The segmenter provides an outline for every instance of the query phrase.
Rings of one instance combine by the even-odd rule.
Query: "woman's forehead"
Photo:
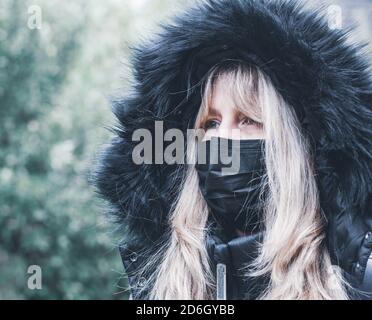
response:
[[[216,81],[213,87],[208,105],[206,111],[208,115],[219,115],[223,114],[227,112],[232,112],[238,114],[242,113],[247,114],[250,108],[252,107],[248,97],[245,99],[238,94],[237,90],[234,90],[226,77],[219,77]],[[240,105],[244,102],[244,106]]]
[[[232,111],[235,109],[235,103],[233,98],[231,95],[231,90],[227,90],[230,89],[222,82],[218,82],[214,88],[212,92],[212,96],[210,100],[209,109],[209,113],[213,113],[217,112],[221,113],[227,110]]]

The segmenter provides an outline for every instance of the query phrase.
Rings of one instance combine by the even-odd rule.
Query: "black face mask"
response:
[[[209,207],[211,213],[219,224],[229,232],[236,234],[236,229],[249,233],[256,231],[262,218],[263,199],[267,196],[265,189],[260,197],[260,192],[265,177],[266,169],[264,158],[264,139],[239,140],[235,140],[213,137],[210,141],[203,142],[206,152],[205,164],[200,164],[200,157],[196,166],[199,178],[199,185],[202,193]],[[228,173],[222,172],[227,168],[232,167],[232,163],[237,156],[240,163],[239,168],[232,173]],[[219,151],[223,150],[223,155],[227,151],[229,156],[234,156],[228,164]],[[236,149],[234,143],[239,143],[239,149]],[[234,153],[232,150],[239,151]]]

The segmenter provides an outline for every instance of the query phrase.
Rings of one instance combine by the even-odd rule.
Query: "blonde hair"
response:
[[[235,101],[238,109],[247,114],[255,121],[263,124],[265,135],[265,157],[267,170],[266,185],[268,189],[262,223],[266,234],[259,249],[260,255],[247,269],[247,276],[268,276],[269,284],[259,298],[266,299],[348,299],[340,269],[332,266],[329,254],[325,244],[325,220],[319,205],[319,198],[308,141],[302,133],[301,128],[293,109],[280,96],[267,76],[255,67],[240,63],[233,68],[222,68],[218,64],[209,72],[203,92],[202,103],[195,122],[195,128],[201,128],[208,112],[215,82],[223,76],[226,81],[226,94],[230,94]],[[149,281],[152,285],[148,299],[179,299],[192,300],[215,299],[215,282],[206,247],[206,237],[209,231],[207,224],[208,208],[199,189],[197,173],[193,165],[189,165],[177,199],[173,206],[169,219],[171,230],[170,240],[162,245],[150,264],[157,267],[155,272]],[[187,159],[195,159],[196,140],[187,146]]]

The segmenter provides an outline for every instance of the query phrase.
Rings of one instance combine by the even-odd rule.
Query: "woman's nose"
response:
[[[218,137],[232,139],[239,139],[240,137],[240,130],[238,124],[231,120],[226,120],[221,122],[219,127],[218,128],[217,133]]]

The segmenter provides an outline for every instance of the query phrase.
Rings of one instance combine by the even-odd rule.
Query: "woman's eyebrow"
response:
[[[247,112],[240,111],[238,108],[236,112],[237,117],[241,118],[246,117],[247,117],[251,118],[251,114]]]
[[[220,116],[221,114],[219,111],[212,107],[211,107],[208,109],[207,116]]]

